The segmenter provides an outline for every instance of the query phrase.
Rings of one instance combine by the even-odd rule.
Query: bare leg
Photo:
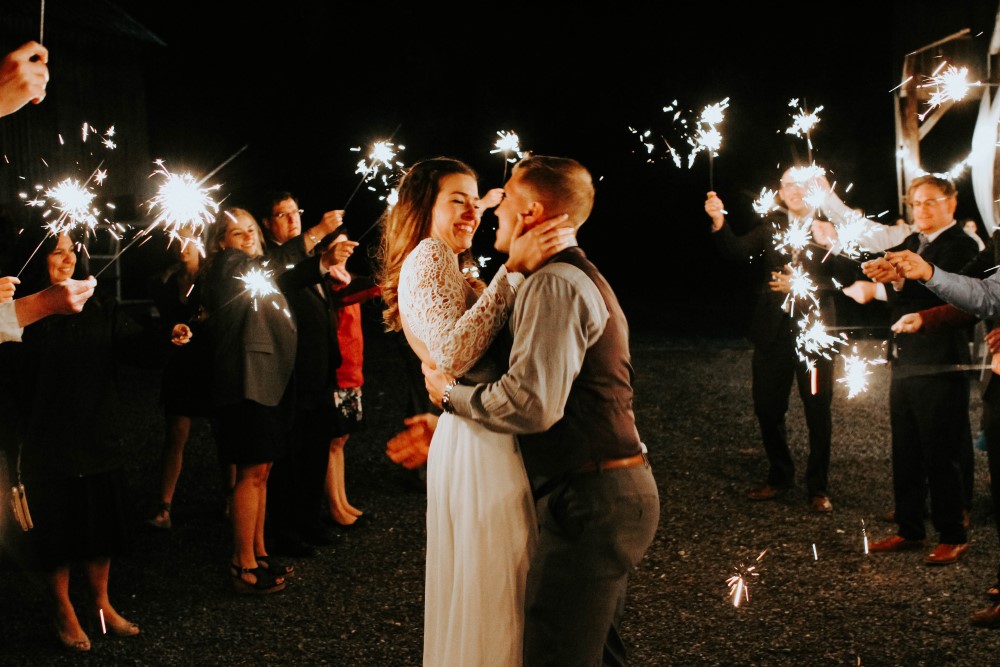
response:
[[[333,520],[342,525],[352,525],[362,513],[350,505],[346,499],[344,449],[348,436],[344,435],[331,440],[326,478],[326,486],[330,515]]]
[[[150,523],[156,527],[169,528],[171,524],[170,517],[170,508],[182,467],[184,449],[189,437],[191,425],[191,417],[176,415],[168,415],[166,419],[166,434],[162,462],[161,491],[161,507]]]
[[[237,467],[237,475],[233,495],[231,519],[233,527],[233,564],[243,568],[257,568],[254,550],[259,536],[262,540],[264,518],[263,513],[266,506],[266,481],[271,464],[265,463]]]
[[[64,566],[57,568],[47,576],[54,607],[54,615],[53,624],[61,643],[68,648],[79,651],[90,651],[90,641],[80,624],[74,608],[69,597],[69,568]]]
[[[225,518],[230,519],[232,515],[233,496],[237,478],[237,467],[232,464],[226,464],[222,466],[222,484],[225,495],[224,508],[224,514]]]
[[[96,612],[100,615],[103,611],[104,625],[112,635],[121,637],[138,635],[140,628],[123,617],[112,607],[108,595],[108,584],[110,569],[110,558],[101,558],[86,562],[85,569],[92,594],[94,599]]]

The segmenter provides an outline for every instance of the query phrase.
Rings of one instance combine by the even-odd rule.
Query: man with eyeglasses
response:
[[[1000,508],[1000,274],[996,270],[1000,257],[1000,238],[994,233],[985,249],[958,274],[946,271],[911,252],[887,253],[886,258],[900,274],[911,280],[919,280],[930,290],[946,301],[946,305],[922,311],[897,322],[894,326],[912,333],[933,331],[941,327],[967,326],[979,319],[987,320],[986,342],[992,354],[991,367],[982,381],[982,424],[988,459],[991,497],[995,508]],[[969,623],[975,627],[1000,628],[1000,567],[994,582],[987,591],[990,603],[970,616]],[[1000,534],[1000,512],[994,511],[996,527]]]
[[[296,197],[287,192],[268,193],[261,217],[269,246],[281,246],[302,234],[308,252],[314,248],[313,257],[289,271],[294,276],[280,284],[294,316],[298,332],[295,369],[295,405],[286,457],[275,462],[268,480],[269,538],[275,552],[292,557],[314,556],[315,547],[333,544],[334,535],[319,523],[333,419],[330,415],[336,370],[341,360],[335,323],[332,319],[330,286],[328,280],[351,282],[343,263],[328,264],[323,259],[333,253],[330,249],[317,247],[325,235],[335,232],[342,223],[342,211],[327,211],[320,224],[302,233],[302,213]],[[348,256],[357,243],[342,236],[333,245],[341,245]]]
[[[892,379],[890,387],[890,413],[896,534],[870,545],[871,552],[896,552],[921,548],[925,538],[925,506],[929,490],[932,523],[939,536],[937,547],[923,558],[926,565],[948,565],[960,559],[969,548],[966,524],[968,462],[972,457],[971,429],[969,421],[969,384],[967,375],[959,369],[970,364],[969,346],[971,327],[947,328],[930,332],[912,333],[901,327],[894,327],[891,342]],[[911,182],[906,196],[916,231],[882,257],[862,264],[865,275],[878,283],[889,305],[891,321],[899,323],[906,316],[944,303],[940,297],[919,280],[907,279],[906,263],[898,257],[916,257],[949,271],[958,271],[978,254],[978,246],[954,220],[958,193],[952,181],[937,175],[922,175]]]
[[[811,190],[830,190],[821,170],[814,167],[791,167],[782,174],[776,207],[766,218],[745,233],[738,235],[726,223],[724,204],[714,191],[707,194],[705,209],[712,222],[712,238],[721,255],[732,260],[751,261],[768,271],[760,282],[750,325],[749,338],[753,344],[752,373],[753,403],[769,465],[766,483],[749,490],[748,499],[759,501],[775,499],[795,483],[795,469],[787,439],[786,416],[792,383],[796,381],[809,432],[809,451],[805,479],[812,512],[827,513],[834,509],[827,490],[832,434],[833,360],[818,354],[808,365],[798,350],[796,338],[803,318],[832,325],[835,319],[835,274],[843,280],[848,268],[853,272],[855,267],[839,264],[842,260],[834,255],[825,262],[826,248],[789,248],[780,241],[793,226],[819,234],[815,221],[817,213],[807,197]],[[792,268],[808,275],[816,286],[816,305],[808,298],[798,299],[789,293]]]

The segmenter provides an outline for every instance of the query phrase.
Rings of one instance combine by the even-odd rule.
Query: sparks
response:
[[[96,195],[84,185],[75,179],[67,178],[55,186],[45,191],[44,196],[52,202],[52,208],[60,213],[56,218],[45,226],[52,235],[59,235],[77,227],[83,227],[92,233],[99,223],[95,210],[90,207]],[[38,206],[42,204],[41,200],[28,201],[28,205]]]
[[[391,170],[396,166],[403,166],[398,163],[394,163],[397,153],[393,143],[386,140],[374,142],[371,150],[368,155],[367,159],[363,159],[358,162],[355,173],[362,175],[364,181],[369,181],[375,178],[378,174],[380,169],[386,169]],[[401,145],[400,150],[405,149]]]
[[[759,216],[764,216],[771,212],[779,209],[776,199],[777,192],[766,188],[762,188],[760,195],[752,204],[754,210]]]
[[[852,350],[852,354],[842,355],[844,362],[844,376],[836,380],[848,387],[848,398],[853,398],[859,394],[865,392],[868,387],[868,378],[871,374],[868,366],[884,364],[884,360],[868,360],[856,354],[856,350]]]
[[[505,161],[514,162],[523,156],[519,143],[519,136],[515,133],[501,130],[496,132],[499,137],[495,145],[495,149],[491,150],[491,154],[500,152],[504,154]],[[509,153],[517,157],[509,157]]]
[[[968,70],[965,66],[960,69],[950,65],[945,67],[946,63],[942,63],[932,76],[928,77],[925,83],[918,86],[918,88],[935,88],[928,102],[928,108],[918,118],[922,121],[927,114],[935,108],[949,102],[959,101],[968,95],[970,88],[983,85],[978,81],[973,83],[967,82]]]
[[[818,113],[823,110],[823,106],[818,107],[811,112],[807,112],[800,107],[798,99],[794,98],[789,102],[789,107],[798,107],[798,113],[792,116],[792,125],[784,131],[787,134],[791,134],[798,137],[805,136],[811,149],[810,133],[819,122]]]
[[[752,563],[739,563],[734,569],[734,573],[726,580],[729,590],[729,596],[734,607],[739,607],[742,601],[749,602],[750,598],[749,591],[750,583],[756,578],[760,576],[759,565],[767,550],[765,549]]]
[[[808,364],[812,364],[817,356],[821,356],[827,359],[831,359],[833,354],[837,351],[837,346],[847,344],[846,334],[831,335],[827,330],[823,322],[818,319],[813,319],[810,314],[806,314],[798,323],[800,331],[796,338],[796,350],[799,357]]]
[[[272,279],[273,272],[256,267],[251,269],[244,274],[236,277],[245,284],[246,290],[254,300],[254,309],[257,310],[257,299],[274,294],[278,293],[278,289]]]
[[[213,193],[222,186],[218,184],[206,188],[190,174],[172,174],[164,165],[162,160],[155,160],[158,169],[152,174],[161,176],[164,180],[156,194],[148,203],[149,212],[159,211],[149,229],[160,226],[172,236],[179,233],[182,228],[189,227],[199,236],[202,232],[205,226],[213,222],[220,206],[213,198]]]

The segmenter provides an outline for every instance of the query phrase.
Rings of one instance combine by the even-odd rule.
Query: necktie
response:
[[[919,244],[916,253],[921,256],[923,252],[929,244],[929,240],[927,236],[922,232],[918,234]]]

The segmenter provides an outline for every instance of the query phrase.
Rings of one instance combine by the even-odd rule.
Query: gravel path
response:
[[[970,551],[964,560],[950,567],[930,568],[921,563],[922,552],[865,555],[864,540],[890,535],[894,527],[879,519],[891,505],[886,367],[874,367],[869,391],[848,400],[846,388],[837,386],[830,494],[836,510],[830,515],[809,514],[803,485],[776,501],[751,503],[744,492],[764,476],[765,464],[750,403],[749,348],[741,339],[683,339],[638,332],[634,334],[638,421],[661,489],[661,530],[632,581],[624,631],[632,647],[632,665],[994,665],[1000,635],[968,626],[967,615],[985,604],[984,593],[1000,556],[987,487],[985,454],[977,451],[977,481]],[[133,456],[130,477],[135,527],[132,553],[113,562],[112,597],[122,614],[141,625],[141,635],[133,639],[103,638],[96,617],[83,620],[95,646],[89,656],[67,656],[56,643],[47,620],[44,583],[6,559],[0,573],[0,664],[405,666],[420,665],[425,497],[417,480],[384,457],[384,444],[401,422],[404,399],[397,352],[370,321],[367,339],[365,405],[370,428],[352,438],[347,448],[350,499],[366,512],[366,525],[344,532],[314,558],[296,560],[298,575],[283,593],[259,599],[234,596],[227,575],[229,532],[222,515],[214,448],[206,423],[196,424],[175,502],[174,529],[161,533],[142,525],[155,506],[161,422],[156,406],[157,372],[130,368],[124,375]],[[734,607],[728,593],[727,578],[762,555],[746,601]],[[797,462],[805,462],[805,428],[798,399],[793,397],[789,425]],[[879,341],[869,341],[868,355],[879,355]],[[81,611],[86,597],[73,586]],[[979,417],[973,392],[973,425]]]

